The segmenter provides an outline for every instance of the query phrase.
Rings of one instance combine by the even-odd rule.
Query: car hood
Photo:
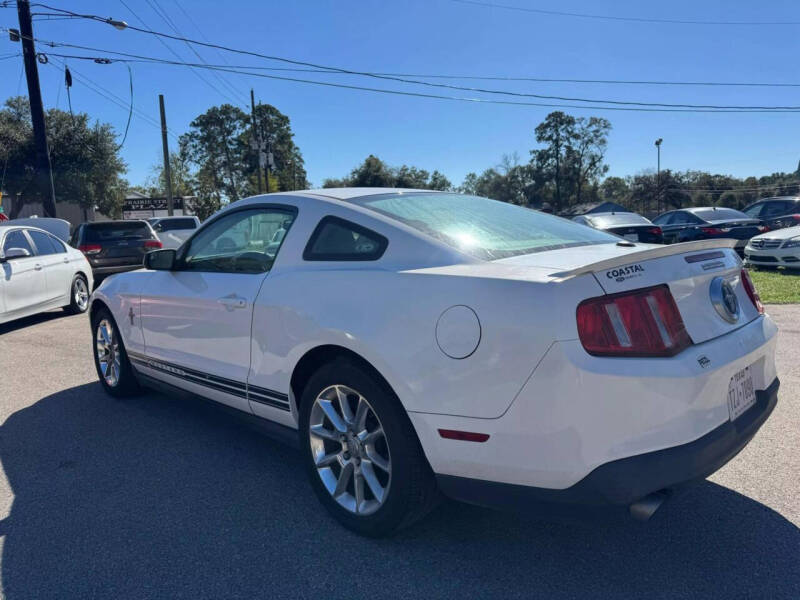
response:
[[[767,232],[757,236],[751,239],[758,239],[783,240],[795,237],[800,235],[800,226],[791,227]]]

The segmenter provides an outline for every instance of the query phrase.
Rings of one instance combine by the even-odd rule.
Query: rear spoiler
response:
[[[737,241],[733,239],[719,239],[715,240],[700,240],[673,244],[640,250],[572,269],[551,274],[552,278],[557,281],[563,281],[583,274],[601,271],[641,261],[650,260],[695,251],[715,249],[733,248]]]

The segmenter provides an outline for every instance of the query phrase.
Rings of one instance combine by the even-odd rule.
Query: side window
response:
[[[3,251],[6,252],[12,248],[21,248],[27,250],[32,256],[36,254],[34,250],[29,242],[27,237],[22,230],[15,230],[8,233],[5,238],[3,245]]]
[[[383,236],[362,226],[334,216],[329,216],[323,218],[314,230],[304,251],[303,258],[308,261],[366,261],[377,260],[382,256],[388,245],[388,240]]]
[[[56,253],[66,253],[66,247],[63,242],[59,239],[53,236],[48,236],[50,241],[54,247]]]
[[[182,269],[187,270],[213,272],[248,273],[263,273],[270,269],[284,237],[294,220],[295,214],[291,208],[259,208],[237,211],[218,219],[196,235],[182,260]]]
[[[29,230],[28,233],[32,239],[36,247],[38,255],[46,255],[55,254],[60,251],[56,246],[51,237],[47,234],[39,231]]]
[[[761,217],[768,217],[781,216],[785,214],[790,210],[788,202],[782,201],[778,201],[772,202],[765,203],[764,208],[761,213]]]
[[[752,218],[758,218],[760,215],[765,205],[764,203],[758,203],[753,205],[752,205],[743,210],[743,212]]]
[[[670,221],[674,214],[675,213],[665,213],[655,218],[652,222],[657,225],[667,225]]]

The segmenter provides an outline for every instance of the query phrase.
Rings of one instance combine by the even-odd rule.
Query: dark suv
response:
[[[765,225],[771,229],[778,229],[787,227],[800,225],[800,197],[795,197],[788,196],[762,199],[746,207],[743,212],[752,218],[760,219]]]
[[[142,268],[144,255],[153,250],[162,248],[162,244],[149,224],[142,220],[116,221],[84,223],[76,228],[71,237],[69,244],[83,252],[90,264],[96,281],[110,274]]]

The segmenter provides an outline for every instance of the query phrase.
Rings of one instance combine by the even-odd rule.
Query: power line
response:
[[[800,110],[800,106],[758,106],[663,103],[611,100],[516,92],[492,89],[460,86],[379,74],[375,73],[348,69],[264,54],[191,39],[166,33],[153,31],[152,29],[128,25],[129,29],[155,36],[158,39],[165,38],[203,46],[216,48],[230,52],[301,66],[327,70],[334,72],[380,79],[415,85],[486,94],[500,95],[566,102],[578,102],[590,104],[601,104],[618,106],[696,109],[751,111],[793,111]],[[88,19],[108,23],[109,19],[93,15],[82,15]],[[67,14],[79,14],[63,9],[56,9],[46,6],[49,10],[58,10]],[[424,97],[434,97],[437,95],[427,95],[417,94]],[[124,0],[119,0],[126,6]]]
[[[70,58],[98,61],[144,62],[148,63],[185,66],[196,68],[216,69],[225,72],[249,76],[314,85],[379,93],[484,104],[491,104],[593,110],[649,112],[688,113],[795,113],[800,112],[796,109],[713,109],[622,107],[618,106],[582,105],[529,102],[453,96],[387,89],[319,81],[258,73],[229,68],[216,67],[195,63],[156,58],[115,51],[106,51],[115,54],[130,57],[125,59],[68,55],[60,55]],[[72,47],[85,50],[107,52],[104,50],[71,44],[44,41],[38,40],[44,45]],[[51,54],[55,56],[60,56],[56,53]]]
[[[193,73],[208,86],[223,97],[236,103],[237,101],[228,94],[220,89],[207,79],[200,73],[193,69]],[[166,34],[163,36],[157,36],[156,39],[174,56],[179,60],[184,60],[176,51],[161,38],[166,37],[173,39],[179,40],[179,36],[172,36]],[[146,28],[141,31],[146,31],[150,30],[149,25],[123,0],[118,1]],[[44,5],[39,5],[52,10],[56,10],[70,14],[78,14],[62,9],[54,9]],[[99,20],[104,21],[102,17],[94,18],[90,18],[94,15],[80,15],[91,20]],[[128,24],[127,29],[140,30],[141,28]]]
[[[152,0],[145,0],[153,10],[173,31],[177,36],[184,36],[167,12],[165,8]],[[238,90],[225,78],[217,72],[212,72],[216,79],[232,93],[234,97],[241,97],[242,93]],[[202,63],[206,64],[207,62],[195,48],[189,42],[183,42],[186,46]]]
[[[335,83],[250,72],[232,68],[195,63],[189,63],[182,60],[174,61],[111,50],[107,50],[72,44],[36,39],[39,43],[53,47],[70,47],[89,51],[104,52],[136,60],[130,62],[145,62],[186,66],[192,68],[202,68],[255,77],[309,84],[321,86],[399,95],[477,103],[562,108],[620,111],[650,112],[727,113],[793,113],[800,112],[800,106],[796,107],[707,107],[700,105],[668,105],[664,107],[660,104],[628,106],[581,105],[497,100],[423,93]],[[123,61],[116,58],[63,55],[66,57],[97,61]]]
[[[678,19],[604,15],[596,14],[540,9],[495,3],[476,0],[449,0],[450,2],[481,7],[561,17],[573,17],[586,19],[627,22],[680,25],[729,26],[795,26],[800,25],[800,21],[727,21],[684,19]]]

